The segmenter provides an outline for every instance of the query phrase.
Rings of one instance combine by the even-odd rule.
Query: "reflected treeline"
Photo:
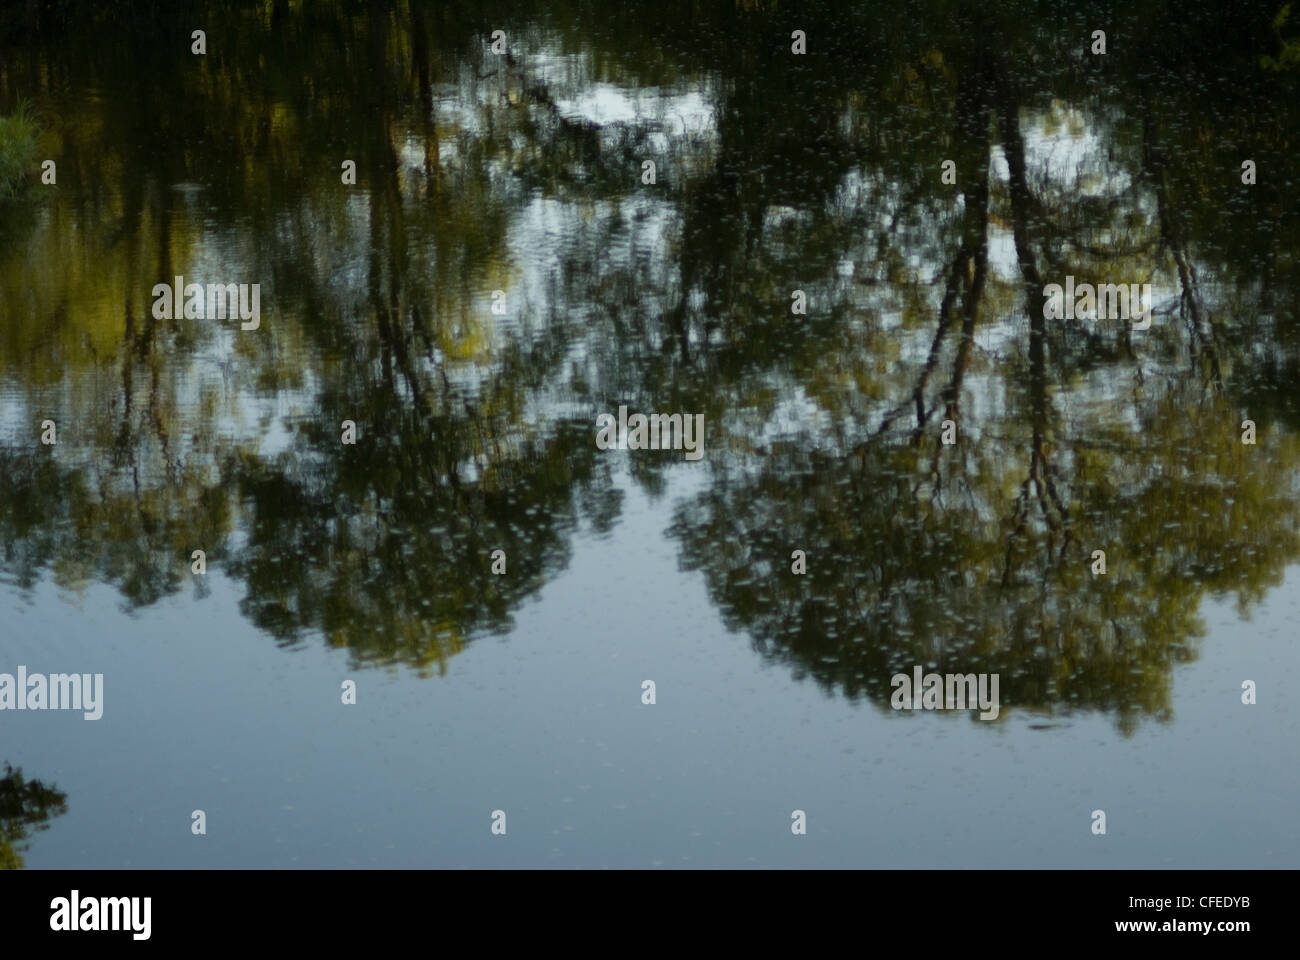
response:
[[[66,794],[37,780],[24,779],[21,769],[16,769],[6,763],[0,778],[0,870],[24,868],[25,862],[22,854],[26,849],[32,833],[48,829],[50,820],[67,812]]]
[[[916,665],[1001,675],[1004,707],[1113,710],[1122,728],[1169,713],[1173,664],[1194,657],[1202,598],[1232,593],[1245,610],[1297,559],[1297,335],[1296,73],[1260,66],[1281,53],[1275,5],[928,3],[898,9],[830,2],[793,12],[764,1],[616,9],[597,3],[373,3],[172,3],[144,18],[131,5],[41,4],[3,14],[0,113],[31,98],[47,119],[43,148],[60,163],[58,185],[8,206],[0,230],[0,565],[18,583],[110,581],[135,606],[187,587],[192,549],[242,582],[246,616],[283,643],[318,634],[364,661],[436,666],[479,634],[508,630],[513,611],[566,565],[577,530],[617,523],[621,493],[612,458],[594,449],[594,415],[619,408],[706,415],[705,491],[675,506],[674,535],[729,624],[799,675],[887,708],[890,674]],[[261,282],[263,329],[203,319],[155,320],[148,291],[180,273],[193,282]],[[1069,276],[1079,283],[1150,283],[1156,295],[1150,330],[1118,320],[1044,320],[1044,286]],[[633,480],[656,493],[681,458],[650,453],[630,457]],[[36,442],[45,418],[60,425],[56,447]],[[808,55],[790,54],[791,30],[806,31]],[[809,574],[789,573],[794,549],[807,551]],[[202,28],[209,53],[190,54],[190,31]],[[1240,443],[1244,418],[1256,421],[1258,445]],[[1107,31],[1106,55],[1091,54],[1092,30]],[[488,49],[494,29],[507,32],[508,54]],[[792,291],[805,292],[808,314],[791,314]],[[344,420],[357,424],[356,445],[339,442]],[[356,186],[341,183],[343,161],[356,162]],[[943,422],[956,424],[958,444],[940,443]],[[1255,162],[1257,183],[1242,184],[1242,160]],[[508,574],[489,572],[499,548]]]

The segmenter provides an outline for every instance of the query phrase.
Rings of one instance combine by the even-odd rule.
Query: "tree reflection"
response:
[[[593,442],[594,414],[618,408],[705,414],[708,486],[675,508],[674,535],[730,627],[747,632],[760,652],[827,687],[886,707],[889,675],[917,663],[1001,675],[1005,707],[1113,710],[1122,729],[1169,713],[1172,665],[1194,657],[1202,597],[1230,592],[1248,609],[1296,558],[1297,207],[1293,198],[1296,76],[1260,68],[1276,13],[1145,2],[1107,17],[1112,43],[1105,58],[1088,54],[1088,16],[1071,6],[937,2],[897,11],[833,2],[793,14],[766,2],[617,10],[594,3],[369,3],[174,3],[149,21],[126,16],[106,30],[76,2],[42,4],[8,24],[27,46],[0,51],[0,111],[20,95],[59,105],[60,190],[0,225],[0,384],[8,402],[0,461],[0,565],[21,584],[111,582],[137,607],[186,587],[192,548],[241,583],[248,619],[284,644],[317,633],[363,662],[438,668],[478,635],[508,630],[515,610],[567,564],[578,529],[616,523],[622,489]],[[207,321],[153,319],[146,291],[179,272],[196,280],[261,281],[273,311],[256,337]],[[1088,282],[1151,282],[1159,294],[1154,325],[1043,319],[1043,286],[1069,275]],[[677,459],[649,454],[631,459],[633,481],[657,492]],[[210,33],[207,59],[170,49],[200,21]],[[60,445],[39,449],[31,427],[48,416],[60,423]],[[1243,448],[1238,425],[1248,415],[1259,423],[1261,444]],[[488,53],[487,36],[500,27],[510,36],[509,55]],[[1267,171],[1255,187],[1240,185],[1242,158]],[[810,37],[806,58],[788,53],[793,27]],[[788,573],[793,549],[808,551],[810,574]],[[641,160],[656,159],[659,182],[640,183]],[[791,291],[808,295],[808,316],[790,314]],[[344,159],[357,162],[357,186],[340,183]],[[358,424],[356,446],[339,442],[344,419]],[[489,573],[495,549],[506,551],[508,575]],[[1091,573],[1093,551],[1107,552],[1107,574]],[[940,182],[942,161],[955,162],[956,184]],[[961,440],[938,442],[946,420]]]
[[[25,862],[22,854],[29,843],[31,833],[48,829],[50,820],[67,812],[66,795],[51,786],[47,786],[40,781],[24,779],[21,769],[16,769],[6,763],[4,772],[0,776],[0,870],[24,868]]]

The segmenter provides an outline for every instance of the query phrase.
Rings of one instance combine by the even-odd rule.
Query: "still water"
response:
[[[617,11],[595,3],[178,3],[145,19],[133,5],[64,3],[0,19],[0,117],[32,104],[58,178],[0,203],[0,671],[103,673],[103,718],[67,711],[0,712],[0,827],[0,866],[1299,866],[1300,375],[1296,74],[1267,67],[1268,36],[1208,7],[1146,3],[1106,21],[1110,51],[1090,54],[1091,7],[932,3],[899,10],[830,3],[799,14],[760,1]],[[914,670],[999,675],[1000,712],[891,710],[891,676]],[[619,410],[704,415],[704,452],[597,449],[596,417]],[[1151,285],[1151,327],[1116,318],[1044,318],[1045,286],[1074,282]],[[155,311],[154,285],[260,284],[260,324]],[[807,32],[808,54],[791,54],[791,30]]]

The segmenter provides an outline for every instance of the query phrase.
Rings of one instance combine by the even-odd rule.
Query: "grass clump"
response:
[[[22,190],[37,159],[40,128],[39,120],[30,105],[20,101],[12,114],[7,117],[0,116],[0,199],[13,199]]]

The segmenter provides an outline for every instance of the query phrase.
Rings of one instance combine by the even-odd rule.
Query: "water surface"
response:
[[[596,3],[175,3],[144,18],[132,5],[67,3],[0,15],[0,114],[33,102],[59,179],[0,207],[0,671],[104,673],[104,718],[41,711],[0,713],[0,762],[22,771],[0,784],[3,866],[1299,866],[1295,619],[1300,605],[1296,74],[1270,69],[1273,11],[1143,3],[1121,14],[1071,4],[784,7],[760,2],[615,10]],[[890,709],[890,676],[913,669],[1000,675],[1000,716]],[[705,415],[705,453],[597,450],[595,419],[619,410]],[[1044,319],[1044,286],[1075,282],[1151,284],[1151,328],[1116,319]],[[260,283],[261,323],[154,315],[154,284]],[[1097,24],[1108,30],[1108,53],[1088,52]],[[808,54],[791,54],[791,30],[807,32]],[[791,811],[807,812],[808,835],[791,834]],[[189,52],[193,29],[206,29],[207,54]]]

